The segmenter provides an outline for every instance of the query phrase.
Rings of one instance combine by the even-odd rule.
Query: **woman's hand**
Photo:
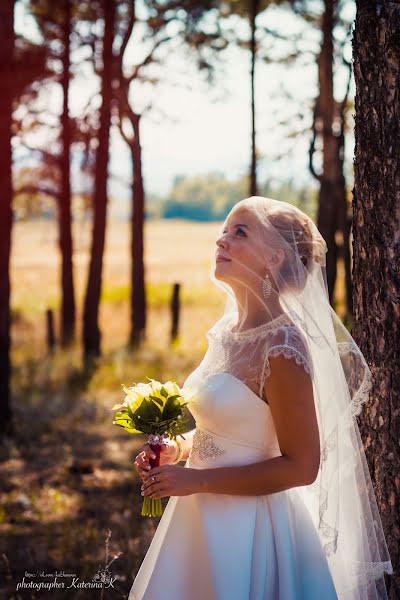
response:
[[[155,458],[155,454],[148,443],[145,443],[142,447],[141,451],[135,458],[134,466],[143,480],[145,475],[150,469],[150,458]],[[168,444],[161,445],[160,456],[160,465],[171,464],[177,456],[177,443],[173,440],[168,440]]]
[[[149,470],[149,472],[144,473],[144,482],[142,486],[142,496],[148,496],[153,499],[168,496],[186,496],[197,492],[199,487],[198,478],[198,470],[180,466],[167,464]],[[155,480],[151,479],[155,476]]]

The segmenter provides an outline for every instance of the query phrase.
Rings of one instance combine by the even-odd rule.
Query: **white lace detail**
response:
[[[345,354],[350,351],[357,351],[357,348],[354,342],[338,342],[337,345],[340,354]]]
[[[370,370],[368,368],[365,372],[364,379],[359,389],[352,399],[352,400],[349,404],[348,412],[347,410],[346,413],[353,418],[361,413],[362,405],[367,401],[369,397],[369,393],[372,387],[372,375]]]
[[[354,589],[367,588],[369,584],[382,577],[384,573],[393,574],[393,568],[391,562],[385,561],[386,562],[368,563],[363,563],[363,568],[368,569],[358,574],[360,568],[359,564],[348,565],[349,580],[347,587],[348,592],[352,592]],[[343,591],[346,591],[344,587]]]
[[[363,362],[364,370],[364,377],[362,382],[357,391],[352,398],[350,403],[343,417],[346,423],[350,418],[350,420],[361,413],[362,407],[369,397],[372,386],[372,374],[367,364]],[[340,342],[337,344],[340,355],[348,355],[351,353],[356,356],[360,356],[360,351],[354,341],[352,342]]]
[[[268,349],[265,357],[259,391],[259,395],[261,395],[264,385],[265,380],[270,376],[271,372],[269,361],[269,357],[283,356],[287,359],[294,359],[297,365],[302,366],[307,373],[312,377],[313,373],[310,357],[305,343],[300,332],[295,328],[289,327],[284,329],[285,336],[281,343],[277,343]]]
[[[282,313],[282,314],[268,322],[264,323],[259,326],[244,330],[236,331],[232,329],[227,329],[227,333],[229,333],[235,339],[240,340],[247,339],[245,340],[257,338],[261,335],[267,333],[271,333],[275,332],[279,329],[284,325],[289,325],[293,323],[287,313]]]
[[[276,356],[283,355],[285,358],[290,359],[294,358],[296,364],[303,367],[308,374],[311,374],[311,369],[309,365],[308,360],[301,354],[296,350],[290,347],[280,346],[276,346],[269,351],[269,356],[275,357]]]

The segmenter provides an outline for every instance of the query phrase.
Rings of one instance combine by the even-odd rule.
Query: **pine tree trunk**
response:
[[[70,161],[71,133],[69,114],[70,55],[71,15],[71,0],[64,0],[63,50],[62,62],[63,66],[62,78],[63,98],[63,111],[61,119],[62,131],[61,181],[61,190],[59,210],[59,241],[62,261],[61,282],[62,295],[61,318],[61,342],[64,347],[74,339],[75,321],[75,308],[72,255],[71,206]]]
[[[338,221],[338,213],[340,198],[337,146],[337,140],[332,129],[335,113],[335,103],[333,91],[333,30],[335,22],[335,13],[337,6],[337,0],[325,0],[325,8],[322,20],[322,44],[318,62],[318,70],[320,94],[319,101],[319,116],[322,122],[323,160],[323,165],[318,207],[317,226],[328,246],[326,261],[327,280],[330,302],[333,306],[333,300],[337,271],[337,261],[338,255],[335,237]]]
[[[354,68],[356,88],[355,109],[355,181],[353,195],[353,255],[354,259],[353,274],[354,325],[352,333],[367,358],[373,375],[374,385],[369,401],[360,418],[360,426],[390,554],[396,575],[386,578],[389,596],[393,600],[400,597],[400,458],[399,449],[400,427],[400,272],[399,264],[400,250],[399,224],[400,218],[400,100],[399,91],[400,69],[400,4],[391,1],[358,0],[353,45]]]
[[[0,171],[0,433],[12,432],[11,416],[10,387],[10,374],[11,368],[10,357],[10,260],[12,221],[12,160],[11,137],[13,90],[14,16],[14,0],[3,0],[0,4],[0,80],[1,84],[0,105],[0,146],[1,150]]]
[[[348,193],[344,171],[346,131],[347,102],[349,93],[352,75],[352,64],[348,64],[349,69],[347,87],[345,95],[342,101],[337,104],[338,108],[338,120],[340,123],[340,133],[337,137],[337,155],[339,179],[338,184],[339,203],[338,212],[338,229],[342,232],[343,244],[341,251],[344,265],[345,277],[345,300],[346,308],[345,321],[349,324],[352,320],[353,311],[352,298],[352,283],[351,260],[351,249],[350,245],[352,221],[352,212],[348,200]]]
[[[133,192],[131,226],[131,322],[130,345],[137,346],[143,341],[145,336],[146,317],[145,277],[143,237],[144,239],[144,232],[145,200],[141,160],[140,123],[140,115],[136,115],[131,111],[131,120],[134,132],[134,136],[133,143],[131,147],[133,166],[133,184],[132,188]]]
[[[342,102],[336,102],[334,95],[334,79],[333,75],[334,53],[334,40],[333,33],[338,17],[338,0],[325,0],[323,17],[321,21],[322,37],[321,51],[318,60],[319,97],[316,102],[314,111],[313,136],[310,148],[310,171],[320,184],[317,221],[317,225],[327,243],[328,249],[327,260],[327,280],[330,304],[334,305],[334,298],[337,275],[337,264],[339,256],[343,259],[345,272],[346,298],[346,321],[350,321],[352,314],[352,294],[351,271],[350,236],[352,220],[348,208],[346,184],[343,167],[345,138],[344,132],[345,126],[345,117],[348,88]],[[317,173],[313,161],[315,150],[315,139],[321,135],[323,148],[323,165],[321,173]],[[338,245],[336,235],[339,231],[342,235],[342,245]],[[339,135],[333,125],[340,126]]]
[[[251,55],[251,157],[250,180],[250,196],[254,196],[257,195],[257,154],[256,148],[255,97],[255,70],[257,49],[256,42],[256,20],[259,10],[259,0],[252,0],[251,5],[250,23],[251,29],[251,39],[250,43]]]
[[[100,111],[100,125],[95,170],[94,213],[94,219],[92,235],[91,255],[84,307],[83,339],[84,347],[84,355],[86,362],[92,358],[101,355],[101,336],[98,322],[102,277],[103,256],[104,252],[107,209],[107,189],[110,127],[111,121],[112,79],[113,56],[112,47],[114,34],[115,4],[114,0],[103,0],[104,20],[103,67],[101,86],[102,105]]]
[[[343,245],[341,248],[341,254],[344,266],[345,284],[345,292],[346,320],[349,324],[352,318],[353,309],[352,300],[352,286],[351,263],[350,243],[352,219],[348,212],[347,190],[345,178],[341,166],[342,174],[338,183],[338,194],[339,198],[338,215],[338,228],[341,232],[343,237]]]

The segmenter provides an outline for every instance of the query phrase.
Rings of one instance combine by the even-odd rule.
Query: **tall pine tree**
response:
[[[14,94],[13,85],[14,41],[15,37],[14,28],[14,0],[3,0],[0,4],[0,79],[2,91],[0,95],[0,147],[2,151],[0,163],[0,433],[11,432],[10,371],[11,367],[10,362],[10,261],[12,218],[12,149],[11,145],[12,133],[12,109]]]
[[[354,69],[356,87],[355,110],[355,181],[353,193],[354,224],[353,229],[353,280],[354,320],[353,335],[366,357],[372,372],[374,384],[370,399],[360,419],[360,427],[395,575],[387,578],[390,600],[400,598],[400,456],[399,449],[400,427],[400,171],[399,141],[400,137],[400,4],[388,1],[358,0],[353,45]]]

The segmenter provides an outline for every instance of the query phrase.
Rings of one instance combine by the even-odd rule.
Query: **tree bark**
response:
[[[61,342],[64,347],[74,339],[75,325],[75,307],[72,254],[71,205],[70,162],[71,132],[69,114],[70,55],[71,15],[71,0],[64,0],[63,47],[63,53],[62,60],[63,68],[61,81],[63,92],[63,111],[61,119],[62,133],[62,153],[60,162],[61,174],[61,185],[59,205],[59,240],[62,264],[61,277],[62,298],[61,315]]]
[[[341,252],[344,266],[345,278],[345,295],[346,313],[345,320],[348,324],[352,318],[353,312],[351,260],[350,245],[352,221],[352,213],[349,209],[347,195],[347,189],[343,166],[345,153],[345,134],[344,130],[346,117],[345,116],[345,109],[344,105],[347,100],[347,94],[340,111],[341,132],[338,141],[337,153],[339,165],[338,196],[338,229],[342,234],[342,243]]]
[[[348,98],[352,76],[352,64],[344,60],[348,67],[348,78],[346,91],[343,100],[337,104],[338,108],[338,123],[340,126],[340,133],[337,137],[338,184],[338,199],[339,203],[338,212],[338,229],[342,234],[342,245],[340,249],[343,260],[345,275],[345,296],[346,312],[344,320],[350,325],[353,313],[352,290],[351,256],[350,247],[352,220],[352,211],[348,201],[346,180],[344,174],[345,142],[346,112],[347,113]]]
[[[119,126],[121,134],[131,153],[133,169],[133,178],[131,186],[132,197],[131,230],[131,260],[130,331],[128,344],[133,348],[138,346],[145,339],[146,317],[145,275],[144,254],[144,242],[145,196],[142,169],[142,155],[140,135],[140,123],[141,115],[135,112],[131,105],[130,86],[132,79],[124,74],[123,65],[124,55],[136,21],[135,2],[132,2],[124,38],[123,38],[118,57],[119,75],[118,97],[119,119]],[[131,135],[125,132],[123,123],[125,119],[129,120],[132,128]],[[152,52],[145,59],[143,64],[151,62],[152,58]]]
[[[326,259],[326,265],[327,279],[330,302],[333,306],[333,299],[337,270],[337,259],[338,255],[335,234],[337,228],[339,199],[338,194],[338,185],[337,141],[333,132],[333,124],[335,112],[335,103],[333,91],[333,31],[335,20],[335,11],[337,0],[325,0],[325,8],[322,20],[322,43],[321,50],[318,60],[318,72],[320,95],[318,104],[320,117],[322,124],[323,156],[323,165],[319,197],[317,221],[317,226],[328,246],[328,251]]]
[[[355,180],[353,194],[353,288],[354,318],[353,335],[366,357],[372,371],[374,384],[370,399],[360,418],[360,427],[395,575],[386,579],[389,596],[392,600],[400,597],[400,458],[398,441],[400,437],[400,272],[399,264],[400,250],[399,224],[400,216],[400,102],[399,91],[400,69],[400,4],[386,0],[357,0],[357,12],[353,41],[354,70],[356,87],[355,108]]]
[[[104,252],[107,209],[107,189],[110,129],[111,119],[112,81],[113,53],[112,49],[114,33],[115,7],[115,0],[103,0],[104,20],[103,67],[101,86],[102,105],[100,111],[100,125],[95,170],[94,215],[89,272],[84,305],[83,341],[84,347],[84,357],[86,362],[93,358],[98,357],[101,353],[101,335],[98,322],[102,277],[103,256]]]
[[[131,149],[133,165],[132,204],[131,231],[131,318],[130,345],[136,347],[145,339],[146,315],[145,278],[144,253],[143,241],[144,237],[145,199],[141,158],[140,123],[140,116],[130,111],[132,125],[134,132],[134,137]]]
[[[10,374],[11,370],[10,353],[10,327],[11,323],[10,306],[10,262],[12,219],[12,149],[11,145],[12,133],[13,73],[14,47],[14,0],[3,0],[0,4],[0,78],[2,90],[0,96],[0,146],[1,150],[0,171],[0,188],[1,192],[0,203],[0,434],[12,432],[10,389]]]
[[[251,54],[251,158],[250,181],[250,196],[254,196],[257,195],[257,162],[256,139],[255,108],[255,70],[257,49],[256,42],[256,20],[259,10],[259,0],[252,0],[251,5],[250,21],[251,31],[251,40],[250,44]]]

